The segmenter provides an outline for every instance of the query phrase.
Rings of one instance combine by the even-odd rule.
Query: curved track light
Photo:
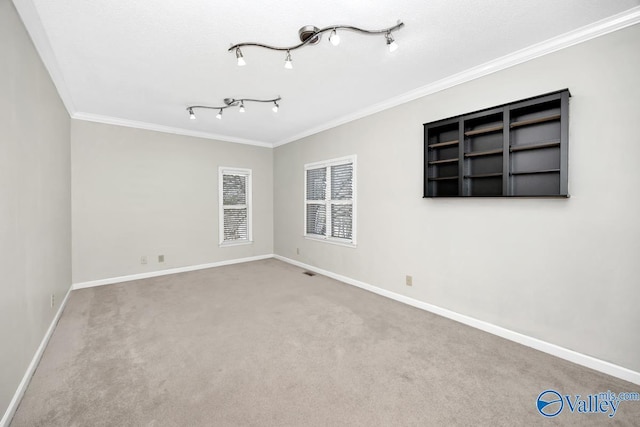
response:
[[[264,48],[272,50],[287,52],[285,63],[285,68],[292,69],[291,51],[300,48],[304,46],[317,44],[320,40],[323,33],[331,31],[329,41],[336,47],[340,42],[340,37],[337,32],[339,30],[353,31],[367,35],[384,35],[388,47],[391,52],[395,51],[398,46],[391,33],[400,29],[405,25],[399,20],[397,24],[391,27],[379,30],[369,30],[347,25],[336,25],[327,27],[320,29],[313,26],[308,26],[302,27],[299,31],[299,36],[302,43],[287,47],[280,47],[254,42],[246,42],[235,44],[228,49],[230,52],[235,50],[239,67],[246,64],[240,48],[252,46]]]
[[[274,103],[274,107],[271,109],[275,112],[279,111],[278,110],[279,106],[277,102],[281,100],[280,95],[276,98],[263,100],[259,99],[255,99],[243,98],[242,99],[226,98],[224,100],[225,106],[210,106],[196,105],[185,107],[188,113],[191,120],[197,119],[193,110],[196,109],[204,109],[219,110],[215,117],[218,119],[222,119],[223,110],[232,107],[239,107],[239,112],[244,113],[245,109],[244,102]]]

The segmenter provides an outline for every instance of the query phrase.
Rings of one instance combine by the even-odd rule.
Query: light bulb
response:
[[[237,65],[240,66],[244,66],[246,65],[246,61],[244,60],[243,55],[239,47],[236,49]]]
[[[293,67],[292,62],[291,55],[289,51],[287,51],[287,55],[285,61],[284,68],[288,69],[292,69]]]
[[[245,108],[243,103],[241,103],[239,108],[239,112],[242,113],[246,112],[245,111]]]
[[[189,114],[189,118],[192,120],[195,120],[196,118],[196,117],[194,113],[192,108],[189,108],[188,110]]]
[[[278,112],[279,106],[277,103],[277,102],[274,101],[274,107],[272,109],[273,112],[276,113]]]
[[[397,51],[398,46],[390,32],[385,35],[386,39],[386,42],[389,49],[389,52],[394,52],[396,49]]]
[[[216,116],[217,119],[222,119],[222,109],[220,109],[218,114]]]
[[[337,33],[335,29],[334,29],[330,35],[329,38],[329,40],[333,46],[338,46],[340,43],[340,37]]]

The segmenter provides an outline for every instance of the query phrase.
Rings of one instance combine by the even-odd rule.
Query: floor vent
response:
[[[312,277],[316,275],[315,273],[309,271],[305,271],[302,273],[308,276],[311,276]]]

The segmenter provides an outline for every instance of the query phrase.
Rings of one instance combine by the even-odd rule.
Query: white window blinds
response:
[[[251,243],[251,170],[245,169],[220,168],[219,178],[220,184],[219,194],[220,204],[220,243],[223,245],[228,244]]]
[[[355,166],[356,160],[354,155],[349,157],[305,165],[305,236],[341,243],[355,245]]]

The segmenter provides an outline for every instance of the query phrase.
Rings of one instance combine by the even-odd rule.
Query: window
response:
[[[356,242],[355,224],[356,212],[356,155],[348,157],[305,165],[305,204],[304,233],[305,237],[320,239],[329,242],[354,246]]]
[[[231,168],[219,167],[219,201],[220,205],[219,212],[220,227],[219,232],[220,244],[226,246],[240,244],[247,244],[252,242],[252,219],[251,196],[251,169],[245,169]]]

